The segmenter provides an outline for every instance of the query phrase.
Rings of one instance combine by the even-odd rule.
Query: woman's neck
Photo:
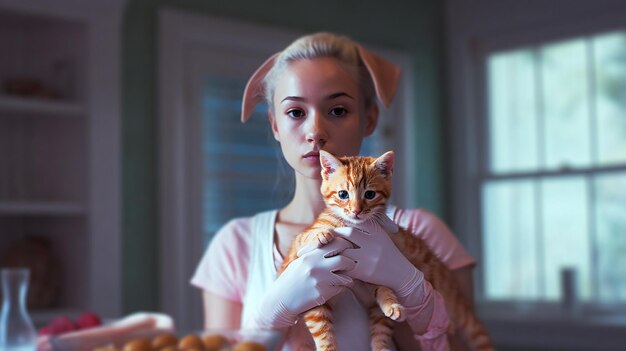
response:
[[[310,179],[296,173],[296,184],[294,197],[289,204],[280,210],[279,214],[281,222],[296,224],[304,224],[308,225],[312,223],[324,209],[326,205],[320,192],[321,179]]]

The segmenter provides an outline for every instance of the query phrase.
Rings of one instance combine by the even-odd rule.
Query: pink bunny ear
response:
[[[375,87],[376,93],[381,102],[387,107],[389,107],[396,93],[400,76],[400,71],[399,67],[384,59],[368,51],[360,45],[357,46],[360,56],[370,74]]]
[[[241,122],[244,123],[249,119],[256,105],[264,100],[264,89],[263,80],[269,71],[273,67],[279,53],[276,53],[267,60],[256,70],[247,83],[244,91],[242,103]]]

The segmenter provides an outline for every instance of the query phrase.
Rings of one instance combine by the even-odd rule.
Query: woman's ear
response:
[[[277,126],[275,117],[271,107],[269,108],[268,109],[268,122],[270,123],[273,134],[276,141],[280,142],[280,140]]]
[[[370,136],[375,130],[377,126],[377,123],[379,115],[379,109],[376,103],[372,101],[371,104],[372,105],[368,110],[366,116],[365,136]]]

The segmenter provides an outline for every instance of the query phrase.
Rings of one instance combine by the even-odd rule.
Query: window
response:
[[[486,155],[485,170],[479,178],[480,187],[484,272],[483,285],[484,297],[490,301],[506,301],[557,302],[573,292],[580,301],[589,305],[610,304],[626,305],[626,186],[626,30],[622,30],[505,51],[490,52],[486,58],[486,123],[483,131]],[[572,272],[575,276],[573,287],[565,287]]]
[[[258,212],[282,206],[288,201],[292,180],[286,168],[287,166],[273,137],[264,106],[257,106],[253,115],[245,125],[240,122],[241,96],[246,82],[208,76],[206,80],[202,100],[202,117],[203,200],[203,247],[205,247],[219,228],[232,218],[252,215]]]

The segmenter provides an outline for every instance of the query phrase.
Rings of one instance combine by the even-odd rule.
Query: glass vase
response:
[[[7,351],[34,351],[36,348],[37,334],[26,307],[26,302],[29,279],[29,270],[24,268],[0,269],[2,282],[3,302],[0,317],[0,350]]]

